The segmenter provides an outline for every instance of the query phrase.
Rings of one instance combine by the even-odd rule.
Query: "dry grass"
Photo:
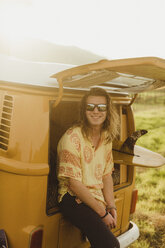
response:
[[[136,211],[136,216],[135,214],[134,220],[138,225],[140,229],[140,237],[135,243],[130,246],[130,248],[152,248],[165,248],[165,216],[163,216],[159,214],[144,214],[140,211]]]
[[[165,166],[158,169],[137,169],[136,183],[136,187],[139,193],[139,199],[137,205],[136,212],[134,215],[133,220],[138,226],[140,230],[140,236],[138,240],[129,247],[132,248],[165,248],[165,186]]]

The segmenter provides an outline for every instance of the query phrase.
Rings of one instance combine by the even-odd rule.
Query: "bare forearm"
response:
[[[98,202],[92,195],[86,186],[80,182],[74,179],[69,179],[69,186],[70,188],[80,200],[90,207],[101,216],[104,216],[105,212],[105,208],[100,204]]]
[[[113,187],[113,180],[111,175],[108,175],[104,177],[103,180],[103,192],[104,198],[108,206],[115,206],[114,196]]]
[[[103,192],[104,198],[107,204],[107,209],[111,214],[113,217],[113,222],[111,223],[111,227],[114,228],[116,227],[117,223],[117,214],[115,204],[114,198],[113,185],[113,180],[111,175],[108,175],[103,178]]]

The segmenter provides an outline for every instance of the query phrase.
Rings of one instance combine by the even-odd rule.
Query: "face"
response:
[[[97,107],[95,107],[93,111],[90,111],[86,110],[86,115],[88,122],[89,123],[91,127],[97,127],[101,128],[103,123],[104,123],[105,119],[106,119],[107,111],[99,111]],[[87,104],[107,104],[106,98],[103,96],[89,96],[87,99],[86,105]]]

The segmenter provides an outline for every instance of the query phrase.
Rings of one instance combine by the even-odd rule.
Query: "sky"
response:
[[[0,34],[8,37],[11,41],[16,43],[18,39],[24,39],[27,37],[37,38],[58,44],[76,46],[106,57],[112,59],[153,56],[159,57],[165,59],[165,37],[164,33],[165,15],[165,0],[0,0]]]

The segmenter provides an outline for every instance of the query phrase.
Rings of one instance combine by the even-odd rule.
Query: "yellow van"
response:
[[[118,218],[117,227],[111,231],[117,236],[122,248],[127,247],[139,237],[139,228],[130,219],[135,210],[137,198],[137,191],[134,187],[136,166],[157,167],[165,164],[165,158],[158,154],[137,146],[135,142],[145,131],[136,131],[133,112],[131,107],[137,94],[142,91],[165,87],[165,61],[157,58],[141,58],[109,61],[103,60],[96,63],[76,67],[62,64],[30,62],[16,59],[11,57],[1,56],[0,61],[1,65],[0,78],[0,247],[19,248],[85,248],[90,247],[89,241],[84,238],[79,230],[64,219],[57,206],[57,181],[56,174],[57,158],[56,147],[61,136],[78,118],[79,114],[78,110],[80,99],[89,88],[95,86],[101,87],[107,90],[118,110],[120,117],[120,135],[113,145],[113,152],[115,167],[113,174],[115,200],[117,208]]]

